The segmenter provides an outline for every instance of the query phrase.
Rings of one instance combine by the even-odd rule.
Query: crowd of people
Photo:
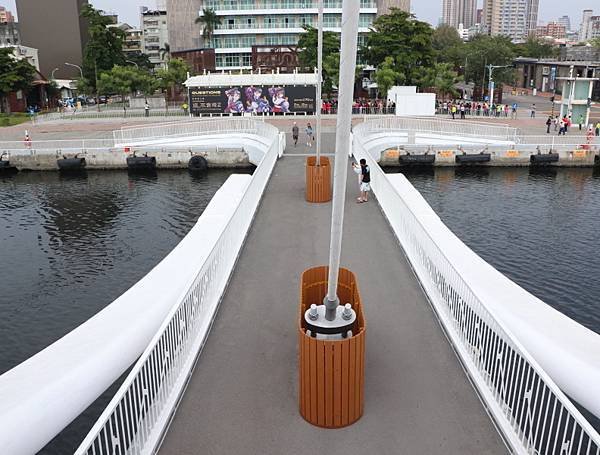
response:
[[[546,133],[550,134],[552,130],[560,135],[566,135],[569,130],[573,125],[572,115],[571,117],[566,115],[562,117],[549,115],[545,123],[546,125]],[[584,116],[581,114],[577,120],[578,130],[581,131],[585,128],[589,134],[592,134],[600,138],[600,119],[596,122],[586,126]]]
[[[454,119],[459,118],[464,118],[467,116],[500,117],[516,119],[518,115],[518,111],[519,107],[517,103],[509,104],[468,101],[454,100],[456,101],[437,101],[437,110],[438,114],[445,114],[450,116]],[[531,116],[535,118],[535,103],[531,111]]]
[[[380,99],[372,99],[360,98],[353,101],[352,110],[353,114],[395,114],[395,104],[393,101]],[[324,99],[322,105],[322,114],[336,114],[338,106],[337,99]]]

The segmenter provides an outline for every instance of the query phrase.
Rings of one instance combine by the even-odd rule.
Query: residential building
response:
[[[583,11],[582,20],[580,31],[580,41],[586,41],[591,39],[591,19],[593,15],[593,10],[587,9]]]
[[[5,23],[0,23],[0,45],[13,45],[21,43],[18,24],[17,22],[7,22]]]
[[[468,30],[471,27],[477,23],[477,0],[443,0],[442,7],[443,8],[442,15],[442,22],[453,27],[458,29],[460,24],[462,24],[463,28]]]
[[[13,55],[16,60],[26,60],[30,64],[35,67],[38,72],[40,69],[38,54],[38,49],[33,48],[21,45],[16,45],[0,45],[0,47],[11,47],[13,50]]]
[[[482,24],[483,22],[483,10],[482,8],[478,8],[476,12],[476,24]]]
[[[177,51],[182,51],[201,47],[200,26],[194,22],[200,12],[204,7],[204,0],[166,0],[166,6],[169,38],[168,41],[172,52]]]
[[[590,20],[590,26],[589,37],[588,39],[600,38],[600,16],[592,16]]]
[[[215,48],[217,70],[252,69],[252,46],[295,46],[304,30],[304,26],[317,26],[317,0],[226,0],[207,0],[202,6],[215,10],[222,22],[215,30],[210,42],[204,43],[204,47]],[[341,22],[342,0],[324,0],[324,27],[325,31],[341,32]],[[378,11],[375,0],[361,0],[359,24],[359,42],[363,42]],[[201,33],[201,27],[198,27],[197,33]]]
[[[166,56],[164,50],[169,42],[168,14],[166,10],[152,10],[145,7],[141,7],[140,12],[141,16],[142,46],[142,52],[148,56],[152,64],[156,66],[163,66],[165,62]]]
[[[564,26],[566,31],[568,32],[572,30],[571,25],[570,17],[567,15],[563,15],[565,16],[560,17],[556,22],[561,25]]]
[[[141,54],[143,51],[142,43],[143,39],[143,33],[141,29],[128,26],[128,28],[124,30],[125,36],[123,46],[123,51],[126,55]]]
[[[539,0],[484,0],[484,6],[483,19],[485,24],[488,28],[491,35],[501,35],[508,36],[515,42],[524,42],[530,34],[535,32],[537,24],[539,4]]]
[[[82,7],[87,4],[87,0],[44,0],[44,8],[40,7],[40,0],[16,0],[21,40],[22,44],[39,50],[39,60],[40,72],[45,75],[50,74],[55,67],[61,68],[61,77],[74,78],[79,77],[79,69],[63,65],[67,62],[78,65],[82,65],[83,53],[88,34],[86,21],[80,15]]]
[[[14,17],[11,11],[2,6],[0,6],[0,24],[11,23],[15,22]]]
[[[559,40],[566,38],[566,27],[556,22],[551,22],[546,25],[539,26],[536,28],[535,35],[537,38],[541,38],[550,37]]]

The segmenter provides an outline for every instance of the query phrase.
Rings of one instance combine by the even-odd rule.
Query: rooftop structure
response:
[[[22,45],[6,44],[1,44],[0,47],[10,47],[13,49],[13,53],[14,57],[18,60],[26,60],[30,64],[35,67],[37,71],[40,71],[39,59],[38,54],[38,49]]]

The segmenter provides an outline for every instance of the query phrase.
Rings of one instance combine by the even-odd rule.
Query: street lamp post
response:
[[[321,117],[322,111],[322,69],[323,47],[323,0],[318,0],[318,44],[317,42],[318,50],[317,73],[316,108],[317,112],[316,125],[317,134],[316,141],[316,165],[320,167],[321,147],[321,127],[322,121]]]
[[[51,73],[51,80],[55,80],[55,75],[54,77],[55,72],[59,70],[59,68],[54,68]]]
[[[491,65],[492,64],[488,65],[489,75],[489,90],[488,88],[490,99],[490,103],[493,104],[494,102],[494,91],[493,70],[495,69],[512,67],[512,65],[501,65],[499,66]]]
[[[130,60],[125,60],[126,63],[131,63],[136,66],[136,69],[139,69],[139,65],[135,62]]]
[[[81,66],[74,64],[66,62],[65,61],[65,65],[73,67],[78,68],[79,72],[80,70],[81,79],[83,79],[83,72]]]

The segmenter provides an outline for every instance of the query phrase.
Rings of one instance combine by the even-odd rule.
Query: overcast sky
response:
[[[570,15],[573,28],[578,29],[581,19],[583,9],[596,9],[595,13],[600,15],[600,2],[597,0],[540,0],[540,9],[539,19],[540,23],[545,23],[566,14]],[[90,0],[95,7],[108,11],[112,11],[118,13],[121,21],[126,22],[133,26],[139,25],[139,6],[143,6],[156,7],[156,0]],[[412,8],[414,12],[420,20],[424,20],[436,26],[441,15],[441,8],[442,0],[412,0]],[[15,0],[0,0],[0,4],[6,7],[16,13]],[[482,4],[482,0],[478,1]]]

